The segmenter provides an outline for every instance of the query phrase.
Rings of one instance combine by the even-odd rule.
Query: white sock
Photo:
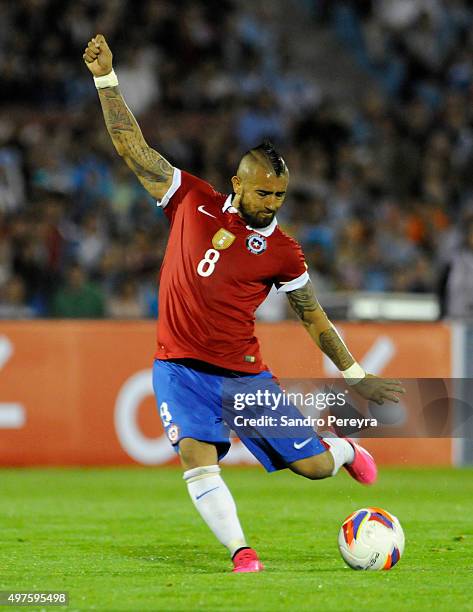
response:
[[[219,541],[227,548],[232,556],[240,548],[247,546],[245,539],[238,517],[235,503],[229,490],[220,475],[220,467],[216,465],[193,468],[185,472],[183,477],[186,482],[190,496],[198,512]]]
[[[342,465],[352,463],[354,459],[354,450],[351,444],[346,439],[335,437],[327,437],[323,436],[323,440],[331,447],[328,450],[332,455],[334,463],[334,468],[331,475],[336,475]]]

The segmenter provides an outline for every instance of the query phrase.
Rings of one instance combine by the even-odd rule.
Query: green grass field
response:
[[[226,468],[223,474],[237,501],[240,517],[250,542],[256,547],[268,570],[263,574],[232,575],[226,551],[214,540],[192,506],[178,469],[125,469],[39,470],[0,470],[1,506],[0,589],[25,591],[66,590],[71,594],[68,610],[131,611],[160,610],[272,610],[446,610],[473,610],[473,470],[382,470],[378,486],[363,488],[343,474],[325,481],[311,482],[287,473],[268,475],[259,469]],[[336,539],[340,523],[351,511],[366,505],[380,505],[398,516],[406,533],[406,552],[398,565],[390,572],[355,572],[345,567],[338,553]]]

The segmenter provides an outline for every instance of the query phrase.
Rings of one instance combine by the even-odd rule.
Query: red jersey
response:
[[[298,243],[279,229],[276,218],[264,229],[251,229],[231,204],[231,197],[217,192],[208,183],[175,168],[171,187],[158,205],[162,207],[170,222],[170,234],[161,271],[159,291],[159,309],[156,359],[192,358],[223,368],[256,374],[267,368],[262,362],[258,340],[254,335],[255,311],[267,296],[273,283],[280,292],[292,291],[305,285],[309,279],[302,251]]]

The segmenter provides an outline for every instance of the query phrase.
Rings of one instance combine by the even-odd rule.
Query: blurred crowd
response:
[[[465,240],[464,230],[473,214],[472,34],[473,10],[466,0],[379,0],[375,1],[279,0],[264,3],[229,0],[106,0],[18,0],[0,5],[0,318],[58,317],[113,318],[155,317],[157,313],[156,285],[167,236],[167,220],[115,152],[106,131],[92,78],[82,62],[83,47],[96,31],[107,35],[122,90],[148,141],[177,166],[201,176],[226,193],[241,154],[267,137],[272,138],[287,162],[292,176],[288,198],[278,217],[281,225],[302,243],[318,294],[338,290],[434,292],[457,251],[473,249],[473,240]],[[367,76],[363,99],[327,99],[310,66],[297,60],[298,37],[287,34],[301,17],[317,45],[317,32],[328,28],[340,43],[341,52],[352,54]]]

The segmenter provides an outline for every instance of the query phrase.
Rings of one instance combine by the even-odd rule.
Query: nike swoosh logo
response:
[[[204,205],[200,205],[197,210],[202,213],[213,218],[217,218],[215,216],[208,212],[204,209]]]
[[[313,438],[311,437],[300,443],[298,443],[294,442],[293,447],[298,450],[301,449],[309,443]]]
[[[196,500],[198,500],[209,493],[219,488],[219,486],[217,486],[215,487],[210,489],[197,496],[196,495]]]

